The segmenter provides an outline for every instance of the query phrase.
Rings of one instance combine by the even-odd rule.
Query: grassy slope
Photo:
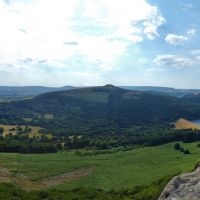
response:
[[[171,176],[181,172],[191,171],[196,163],[200,160],[200,148],[196,147],[197,143],[187,144],[181,145],[185,148],[190,150],[192,154],[190,155],[185,155],[182,153],[173,149],[173,143],[156,147],[142,148],[126,152],[120,152],[115,154],[111,154],[94,156],[86,156],[82,157],[76,156],[71,152],[67,152],[54,154],[32,155],[11,154],[3,153],[0,154],[0,164],[11,169],[15,173],[20,173],[31,176],[35,181],[43,178],[60,174],[80,168],[90,166],[94,168],[94,170],[92,174],[88,176],[67,184],[57,187],[60,189],[79,187],[83,186],[93,188],[100,188],[105,190],[127,188],[131,188],[137,185],[145,185],[151,183],[151,182],[167,175]]]

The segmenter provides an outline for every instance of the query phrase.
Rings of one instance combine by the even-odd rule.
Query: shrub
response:
[[[186,154],[191,154],[189,150],[184,150],[183,153]]]
[[[179,143],[175,143],[174,148],[176,150],[180,150],[181,148],[181,147]]]
[[[0,134],[3,134],[4,130],[4,128],[0,127]]]

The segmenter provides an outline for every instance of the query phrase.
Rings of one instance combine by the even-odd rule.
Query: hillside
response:
[[[200,92],[196,92],[198,93],[188,94],[182,97],[183,100],[190,103],[200,104]]]
[[[77,88],[73,86],[55,87],[54,87],[34,86],[0,86],[0,101],[13,100],[19,99],[32,97],[49,92],[59,91],[66,90],[75,89]],[[179,97],[183,97],[189,95],[189,96],[200,92],[200,90],[190,89],[178,89],[167,87],[139,86],[119,86],[120,88],[128,90],[137,91],[147,92],[152,94],[171,95],[169,96]]]
[[[199,89],[177,89],[169,87],[164,87],[148,86],[119,86],[122,88],[130,90],[141,91],[150,92],[148,93],[157,94],[168,95],[176,97],[182,97],[186,95],[192,95],[196,93],[199,93],[200,91]]]
[[[177,98],[160,95],[151,94],[143,92],[126,90],[111,85],[107,85],[103,87],[96,87],[77,89],[73,90],[52,92],[43,94],[31,99],[24,100],[5,103],[0,103],[0,123],[24,123],[24,118],[29,119],[29,124],[34,125],[41,125],[44,127],[52,129],[57,127],[66,129],[72,132],[84,132],[91,131],[96,132],[104,130],[115,131],[120,129],[117,128],[129,128],[135,125],[166,123],[172,122],[182,117],[189,119],[195,119],[200,117],[200,108],[197,106],[183,102]],[[45,116],[51,116],[50,118],[46,118]]]
[[[175,124],[176,129],[193,129],[194,130],[195,129],[200,130],[200,125],[195,124],[185,119],[179,119]]]

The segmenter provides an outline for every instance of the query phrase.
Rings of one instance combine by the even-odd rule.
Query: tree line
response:
[[[56,152],[60,150],[71,149],[77,149],[86,148],[100,150],[106,150],[121,147],[125,148],[129,147],[146,146],[154,146],[176,141],[191,142],[200,141],[200,131],[188,129],[189,130],[176,130],[171,128],[161,127],[139,127],[131,130],[128,134],[121,132],[117,134],[116,133],[104,134],[94,134],[65,136],[55,135],[51,138],[49,138],[42,132],[41,137],[37,137],[29,138],[28,135],[21,134],[15,135],[7,135],[6,137],[0,136],[0,152],[7,152],[30,153],[47,153]]]

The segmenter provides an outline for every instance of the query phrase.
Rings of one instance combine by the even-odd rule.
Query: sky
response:
[[[60,86],[68,85],[81,86],[89,86],[110,84],[128,86],[142,86],[146,85],[153,86],[163,86],[179,88],[200,88],[200,5],[198,0],[72,0],[0,0],[0,85],[14,85],[18,86],[27,85]]]

